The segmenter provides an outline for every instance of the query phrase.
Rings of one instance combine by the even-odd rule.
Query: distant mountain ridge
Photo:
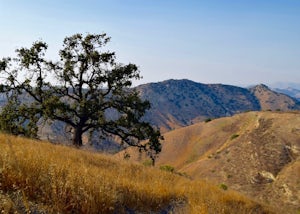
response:
[[[294,110],[299,110],[300,102],[294,98],[291,97],[285,94],[274,91],[267,87],[266,85],[261,84],[251,88],[250,87],[250,91],[259,99],[262,110],[279,110],[283,111]]]
[[[279,110],[283,111],[294,110],[300,110],[300,102],[284,94],[278,93],[273,91],[264,85],[255,86],[249,89],[229,85],[217,84],[203,84],[184,79],[182,80],[174,80],[173,79],[155,83],[151,83],[138,86],[136,88],[140,93],[142,98],[151,101],[152,107],[144,118],[153,124],[161,128],[163,132],[171,130],[180,127],[188,125],[211,118],[217,118],[227,116],[231,116],[235,114],[247,111],[270,110]]]
[[[279,93],[282,93],[290,96],[297,99],[299,102],[300,100],[300,89],[297,89],[289,87],[284,89],[277,88],[271,89]]]
[[[276,82],[278,83],[268,84],[268,85],[272,90],[278,92],[278,93],[282,93],[294,98],[296,98],[299,102],[300,100],[300,83],[292,82]]]
[[[269,84],[267,85],[271,88],[275,88],[282,89],[291,88],[295,89],[300,90],[300,82],[296,83],[298,82],[276,82],[278,83]]]

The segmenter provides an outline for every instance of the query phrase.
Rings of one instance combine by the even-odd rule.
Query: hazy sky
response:
[[[55,58],[64,38],[75,33],[100,33],[105,32],[112,37],[110,49],[116,52],[118,61],[125,63],[131,62],[139,65],[143,80],[137,83],[154,82],[170,79],[181,79],[185,78],[204,83],[220,83],[238,85],[247,85],[259,83],[267,84],[280,81],[300,82],[300,0],[205,0],[98,0],[0,0],[0,57],[10,56],[14,54],[15,49],[24,46],[29,47],[35,40],[42,39],[49,44],[49,57]]]

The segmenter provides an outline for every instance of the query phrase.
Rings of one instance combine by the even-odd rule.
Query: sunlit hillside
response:
[[[236,115],[232,117],[226,117],[195,124],[190,126],[178,129],[164,134],[164,141],[162,145],[162,151],[157,161],[157,165],[167,165],[173,167],[179,172],[187,174],[195,179],[206,179],[217,184],[222,183],[226,184],[229,188],[240,192],[248,196],[275,207],[285,213],[294,213],[300,209],[300,112],[278,112],[266,111],[264,112],[249,112]],[[132,159],[140,160],[137,153],[130,153]],[[146,161],[141,158],[141,162]]]
[[[295,98],[289,97],[284,94],[273,91],[266,86],[266,85],[261,84],[254,87],[250,88],[250,90],[258,99],[262,110],[279,110],[283,111],[294,110],[299,110],[300,108],[300,102]]]
[[[192,181],[185,177],[151,167],[129,163],[125,160],[119,162],[110,157],[87,151],[36,141],[0,134],[0,141],[0,209],[2,213],[23,213],[27,212],[44,213],[271,213],[269,208],[252,201],[241,195],[226,189],[225,185],[217,186],[201,181]]]

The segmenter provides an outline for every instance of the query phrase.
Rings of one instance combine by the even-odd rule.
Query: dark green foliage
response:
[[[16,50],[17,58],[5,58],[0,61],[0,73],[3,80],[0,85],[0,91],[6,93],[8,100],[15,96],[13,101],[8,103],[1,113],[1,129],[17,134],[24,132],[26,136],[36,136],[36,123],[41,118],[45,121],[61,121],[72,127],[73,135],[72,143],[77,146],[82,146],[82,134],[88,131],[91,132],[98,131],[103,138],[110,135],[118,136],[125,145],[140,147],[140,151],[147,151],[148,155],[154,159],[157,153],[161,151],[160,139],[162,139],[160,132],[141,119],[150,106],[150,102],[140,99],[138,92],[130,88],[134,79],[140,79],[139,71],[136,65],[132,64],[125,65],[115,62],[115,53],[104,49],[110,38],[104,34],[88,34],[84,36],[80,33],[64,39],[63,48],[59,51],[60,61],[55,62],[44,59],[48,44],[41,41],[34,42],[31,48],[23,48]],[[141,143],[141,141],[148,139],[148,143]],[[28,100],[24,102],[24,97],[28,97]]]
[[[207,118],[206,120],[205,118],[205,123],[207,123],[213,120],[211,118]]]
[[[224,190],[228,190],[228,186],[227,185],[222,183],[221,185],[220,183],[220,188]]]
[[[2,131],[16,135],[22,135],[26,137],[35,138],[37,138],[37,134],[38,128],[36,124],[38,122],[39,118],[37,117],[38,113],[36,109],[32,109],[28,108],[24,105],[23,105],[17,100],[15,96],[10,96],[10,99],[1,111],[0,128]]]
[[[240,136],[237,134],[233,134],[230,139],[232,140]]]

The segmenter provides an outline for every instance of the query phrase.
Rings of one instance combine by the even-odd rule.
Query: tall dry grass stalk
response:
[[[68,147],[1,134],[0,139],[0,202],[2,201],[0,208],[4,212],[16,211],[27,212],[40,209],[50,213],[129,213],[133,212],[156,213],[269,213],[268,209],[234,192],[224,191],[213,185],[202,181],[192,181],[177,175],[154,168],[115,160],[111,157],[104,155]]]

